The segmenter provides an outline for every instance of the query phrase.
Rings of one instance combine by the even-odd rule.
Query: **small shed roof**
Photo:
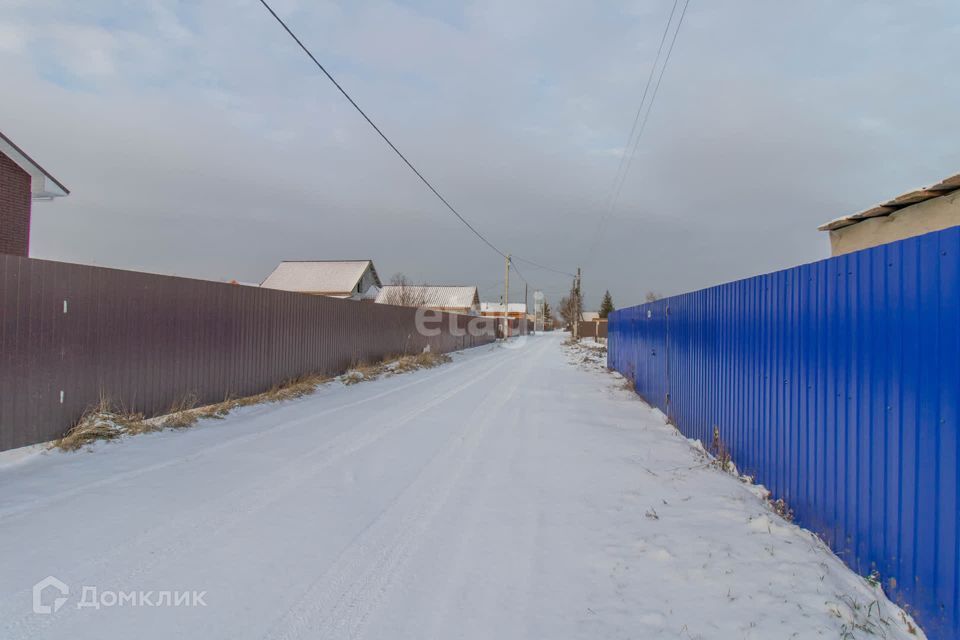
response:
[[[406,299],[411,306],[439,308],[470,308],[480,303],[476,286],[418,285],[387,285],[382,287],[375,300],[378,304],[399,304]]]
[[[31,176],[32,199],[49,199],[69,195],[69,190],[0,131],[0,151]]]
[[[819,231],[830,231],[853,225],[870,218],[887,216],[906,207],[928,200],[946,195],[960,189],[960,173],[943,180],[937,184],[908,192],[888,201],[861,212],[835,219],[820,226]]]
[[[261,283],[260,287],[307,293],[335,295],[349,295],[355,288],[367,270],[372,270],[376,286],[381,284],[371,260],[351,260],[349,261],[285,261],[279,264],[269,276]]]

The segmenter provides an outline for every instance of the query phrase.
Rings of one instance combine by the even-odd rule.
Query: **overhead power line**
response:
[[[446,207],[451,212],[478,238],[498,254],[505,258],[506,254],[498,248],[484,236],[466,219],[449,202],[406,157],[373,121],[337,81],[265,0],[260,0],[261,3],[288,34],[341,93],[396,154]]]
[[[624,182],[628,174],[643,134],[662,81],[687,10],[690,0],[686,0],[680,16],[669,47],[662,66],[647,109],[640,127],[634,146],[627,163],[624,174]],[[619,197],[620,189],[618,191],[612,206],[615,206]],[[622,189],[623,180],[619,188]]]
[[[265,0],[259,1],[317,67],[333,84],[355,109],[419,179],[442,203],[451,212],[478,238],[491,249],[502,257],[506,258],[507,254],[496,246],[475,228],[433,185],[411,162],[373,121],[306,46],[284,21]],[[564,271],[545,266],[517,256],[513,256],[512,260],[520,260],[540,268],[566,275],[572,275]],[[525,279],[514,265],[514,269],[519,277],[526,283]]]
[[[517,256],[513,256],[513,260],[520,261],[528,264],[536,268],[537,268],[572,277],[575,275],[573,274],[562,270],[547,266],[541,264],[531,260]]]
[[[654,61],[651,65],[641,98],[627,140],[624,144],[614,181],[607,199],[607,207],[611,206],[614,198],[614,194],[617,190],[617,186],[621,181],[621,176],[627,159],[628,151],[632,145],[636,131],[642,115],[651,84],[660,60],[665,42],[678,5],[680,0],[674,0],[670,14],[664,28]]]
[[[686,0],[675,28],[655,85],[651,94],[649,90],[656,70],[680,0],[675,0],[662,35],[654,62],[650,69],[639,106],[632,124],[629,137],[620,158],[617,171],[602,215],[589,248],[586,262],[589,263],[601,236],[607,219],[615,210],[621,193],[628,176],[655,101],[687,10],[690,0]],[[649,93],[650,101],[645,102]]]
[[[516,257],[511,255],[510,267],[525,284],[529,284],[528,282],[521,273],[515,263]]]

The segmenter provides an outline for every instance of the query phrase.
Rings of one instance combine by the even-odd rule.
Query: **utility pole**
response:
[[[506,255],[505,268],[505,285],[503,311],[503,338],[506,339],[509,335],[509,318],[508,314],[509,302],[509,280],[511,260],[510,254]]]
[[[579,323],[582,318],[582,305],[581,282],[581,268],[578,266],[577,271],[575,287],[576,317],[573,334],[575,339],[579,339]]]
[[[528,309],[527,305],[528,295],[528,283],[525,282],[524,297],[524,304],[523,325],[523,329],[522,333],[525,334],[527,333],[527,313]]]
[[[543,292],[540,290],[534,290],[534,304],[535,316],[534,333],[543,332],[545,328],[545,300]]]

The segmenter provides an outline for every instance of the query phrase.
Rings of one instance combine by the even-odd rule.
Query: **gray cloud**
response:
[[[369,112],[468,218],[503,249],[567,269],[585,264],[585,285],[591,305],[609,287],[619,305],[641,301],[644,291],[677,292],[825,257],[828,245],[817,224],[957,171],[960,153],[946,135],[959,93],[950,81],[960,30],[960,9],[948,2],[806,3],[802,10],[769,3],[693,3],[619,205],[605,225],[597,255],[587,255],[629,126],[671,2],[497,2],[276,3],[285,16]],[[35,206],[32,253],[39,257],[213,278],[261,279],[280,259],[371,256],[385,275],[402,270],[415,281],[480,283],[495,299],[503,263],[450,216],[384,146],[254,1],[240,2],[225,16],[223,5],[148,1],[119,11],[114,3],[43,0],[0,8],[0,65],[4,69],[5,99],[0,102],[0,127],[73,189],[70,198]],[[569,279],[521,265],[525,277],[557,298]]]

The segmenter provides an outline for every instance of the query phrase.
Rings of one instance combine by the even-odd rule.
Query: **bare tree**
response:
[[[563,322],[565,328],[569,329],[572,325],[576,316],[576,303],[570,296],[565,296],[560,299],[558,311]]]
[[[569,295],[562,298],[559,303],[559,313],[565,325],[568,329],[572,329],[579,320],[580,312],[582,308],[582,294],[576,280],[570,290]]]
[[[392,276],[385,298],[387,304],[399,306],[415,307],[418,303],[416,299],[416,290],[410,283],[405,274],[398,272]]]
[[[648,291],[645,296],[645,301],[649,303],[649,302],[653,302],[661,299],[662,295],[656,292],[652,291]]]

